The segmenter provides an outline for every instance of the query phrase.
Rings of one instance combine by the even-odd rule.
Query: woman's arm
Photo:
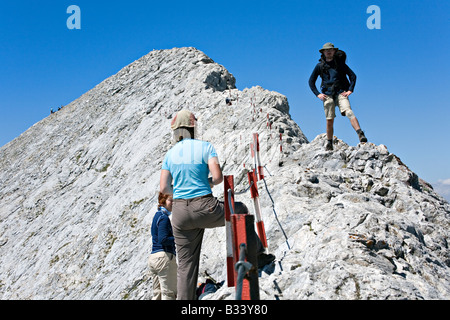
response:
[[[160,192],[166,194],[173,194],[172,179],[172,175],[171,177],[170,171],[166,170],[161,170],[160,181]]]
[[[223,176],[222,171],[220,167],[218,158],[216,157],[212,157],[208,162],[208,167],[212,175],[212,178],[210,178],[210,186],[212,187],[219,184],[223,182]]]

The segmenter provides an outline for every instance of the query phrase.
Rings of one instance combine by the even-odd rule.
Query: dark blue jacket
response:
[[[316,87],[315,82],[320,75],[322,79],[321,89],[322,93],[331,96],[339,94],[345,91],[352,91],[353,93],[355,87],[357,78],[355,73],[344,63],[338,63],[334,60],[331,62],[327,62],[323,59],[321,59],[321,62],[317,64],[312,73],[309,80],[309,85],[312,91],[316,96],[320,94]]]
[[[175,249],[175,245],[172,227],[169,217],[170,213],[165,207],[160,207],[160,210],[158,210],[153,219],[153,222],[151,227],[152,241],[153,245],[151,254],[158,252],[164,251],[169,253],[176,254]]]

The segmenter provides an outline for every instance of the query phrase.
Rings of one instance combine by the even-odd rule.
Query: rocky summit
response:
[[[270,253],[276,256],[274,272],[262,272],[259,282],[261,299],[450,299],[449,204],[384,145],[368,143],[351,146],[336,138],[333,151],[325,151],[326,138],[322,134],[310,142],[290,116],[288,100],[281,94],[258,87],[237,90],[234,75],[195,48],[176,48],[169,50],[153,51],[126,67],[59,111],[49,116],[0,149],[0,299],[150,299],[152,292],[147,262],[151,249],[150,227],[156,208],[160,171],[163,158],[172,145],[170,122],[175,113],[183,108],[193,111],[198,119],[198,138],[209,141],[215,146],[225,175],[234,175],[235,191],[244,191],[248,186],[246,173],[253,165],[250,148],[253,133],[259,133],[261,163],[265,166],[265,179],[257,183]],[[202,250],[199,282],[209,276],[218,281],[226,280],[226,253],[225,228],[206,230]],[[204,298],[213,300],[234,299],[234,289],[225,286]],[[253,209],[252,201],[248,192],[235,197]],[[223,201],[223,184],[213,188],[214,195]]]

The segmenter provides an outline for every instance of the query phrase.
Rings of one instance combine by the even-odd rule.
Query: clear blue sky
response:
[[[432,183],[450,178],[450,135],[449,28],[450,4],[449,0],[411,1],[376,0],[340,1],[194,1],[91,1],[80,0],[62,1],[16,1],[2,0],[0,4],[0,89],[0,147],[12,140],[37,122],[49,115],[50,108],[68,104],[125,66],[154,49],[169,49],[174,47],[193,46],[204,52],[215,61],[225,66],[236,77],[238,89],[260,85],[264,88],[282,93],[288,97],[292,115],[310,141],[326,130],[322,104],[310,91],[307,81],[319,57],[318,49],[326,42],[332,42],[347,52],[349,65],[358,76],[355,92],[350,98],[354,110],[369,140],[376,144],[384,144],[422,178]],[[335,134],[352,146],[359,142],[346,118],[338,116],[335,123]],[[81,30],[70,30],[65,26],[69,15],[65,12],[70,5],[78,5],[81,9]],[[381,8],[381,30],[369,30],[365,23],[370,16],[366,11],[371,4]]]

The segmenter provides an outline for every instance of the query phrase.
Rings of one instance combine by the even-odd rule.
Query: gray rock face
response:
[[[56,113],[38,123],[0,150],[0,299],[148,299],[151,295],[151,279],[146,265],[151,248],[150,225],[155,212],[160,170],[164,155],[171,147],[170,119],[179,109],[191,109],[198,118],[200,139],[209,141],[216,147],[225,175],[234,175],[236,191],[244,190],[248,186],[246,171],[253,165],[249,146],[253,132],[259,134],[262,163],[266,166],[266,189],[263,181],[257,182],[270,251],[277,256],[276,270],[270,275],[263,273],[260,279],[261,299],[450,299],[450,262],[448,239],[450,205],[385,147],[367,143],[352,147],[337,138],[334,152],[324,151],[325,135],[320,135],[310,143],[289,115],[289,105],[286,96],[257,87],[240,91],[235,88],[235,78],[224,68],[193,47],[170,50],[154,51],[126,67]],[[217,280],[226,280],[225,229],[219,228],[205,232],[200,269],[201,275],[209,274]],[[206,299],[234,299],[234,289],[226,286]],[[250,194],[243,194],[236,197],[252,208]],[[213,188],[214,195],[223,200],[223,185]],[[274,210],[288,238],[287,242],[275,218]],[[232,105],[225,104],[225,98],[231,99]]]
[[[315,299],[447,299],[449,295],[448,269],[450,260],[447,242],[449,217],[449,205],[444,199],[433,192],[428,184],[422,181],[382,145],[376,146],[370,143],[350,147],[338,139],[334,152],[323,151],[326,138],[323,134],[288,157],[291,165],[280,169],[276,177],[268,177],[267,180],[280,180],[272,195],[278,202],[277,211],[290,235],[291,250],[279,247],[276,256],[282,258],[280,271],[267,277],[266,292],[270,292],[270,281],[277,283],[284,298]],[[276,225],[270,225],[269,238],[277,238],[270,232],[276,232]],[[279,244],[283,239],[278,235]]]

